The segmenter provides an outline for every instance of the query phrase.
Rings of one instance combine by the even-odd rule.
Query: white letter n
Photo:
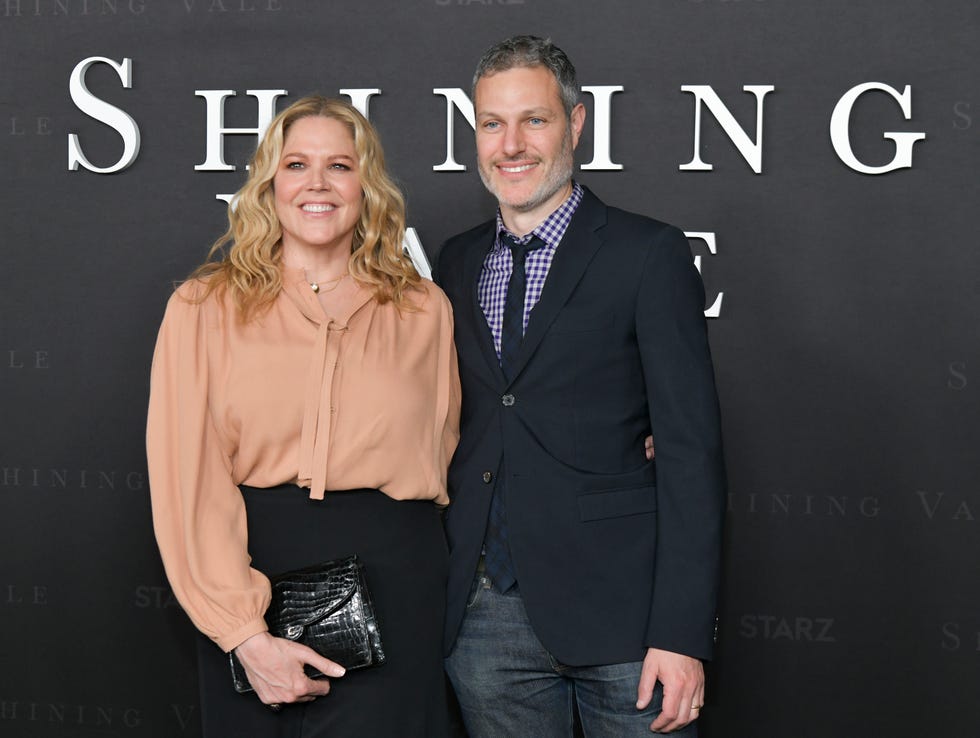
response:
[[[701,108],[704,103],[754,172],[758,175],[762,170],[763,103],[766,94],[774,90],[774,85],[745,85],[743,91],[750,92],[756,96],[757,107],[756,134],[754,143],[715,92],[711,86],[703,85],[683,85],[680,90],[693,94],[695,98],[694,153],[691,162],[679,166],[679,170],[709,171],[713,169],[712,165],[704,162],[700,156]]]

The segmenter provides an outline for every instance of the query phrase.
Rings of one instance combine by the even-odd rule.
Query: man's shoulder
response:
[[[442,246],[442,252],[450,251],[455,252],[481,240],[486,241],[491,235],[496,222],[495,219],[490,219],[479,224],[467,230],[457,234],[447,239]]]
[[[472,249],[482,242],[489,248],[495,225],[495,219],[490,219],[468,230],[452,236],[443,243],[437,256],[435,273],[437,282],[442,284],[444,280],[458,270],[462,265],[464,256]]]
[[[602,220],[596,224],[605,230],[607,236],[619,235],[658,240],[662,237],[683,237],[682,230],[671,224],[647,215],[623,209],[606,203],[585,187],[585,195],[581,206],[576,214]]]
[[[628,227],[643,228],[655,230],[661,230],[667,228],[676,228],[671,224],[648,215],[626,210],[613,206],[607,208],[609,220],[615,224],[621,224]]]

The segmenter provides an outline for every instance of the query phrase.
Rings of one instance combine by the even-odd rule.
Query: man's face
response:
[[[479,171],[484,184],[497,199],[505,216],[509,213],[534,213],[543,219],[567,197],[574,167],[573,152],[578,142],[585,116],[584,107],[580,104],[573,109],[571,120],[565,115],[558,83],[551,71],[542,66],[514,68],[482,77],[475,88],[476,141]]]

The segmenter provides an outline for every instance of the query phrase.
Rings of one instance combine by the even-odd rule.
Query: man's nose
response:
[[[525,148],[524,136],[520,126],[509,126],[505,131],[503,143],[504,152],[510,156],[523,152]]]

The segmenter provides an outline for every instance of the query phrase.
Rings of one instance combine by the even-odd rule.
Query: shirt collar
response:
[[[543,241],[546,247],[553,250],[558,246],[573,216],[583,197],[583,188],[578,183],[573,181],[572,191],[568,198],[564,201],[543,221],[529,233],[519,239],[505,227],[499,207],[496,216],[496,236],[493,247],[494,252],[504,248],[501,240],[501,234],[506,234],[519,243],[526,243],[532,236],[536,236]]]

